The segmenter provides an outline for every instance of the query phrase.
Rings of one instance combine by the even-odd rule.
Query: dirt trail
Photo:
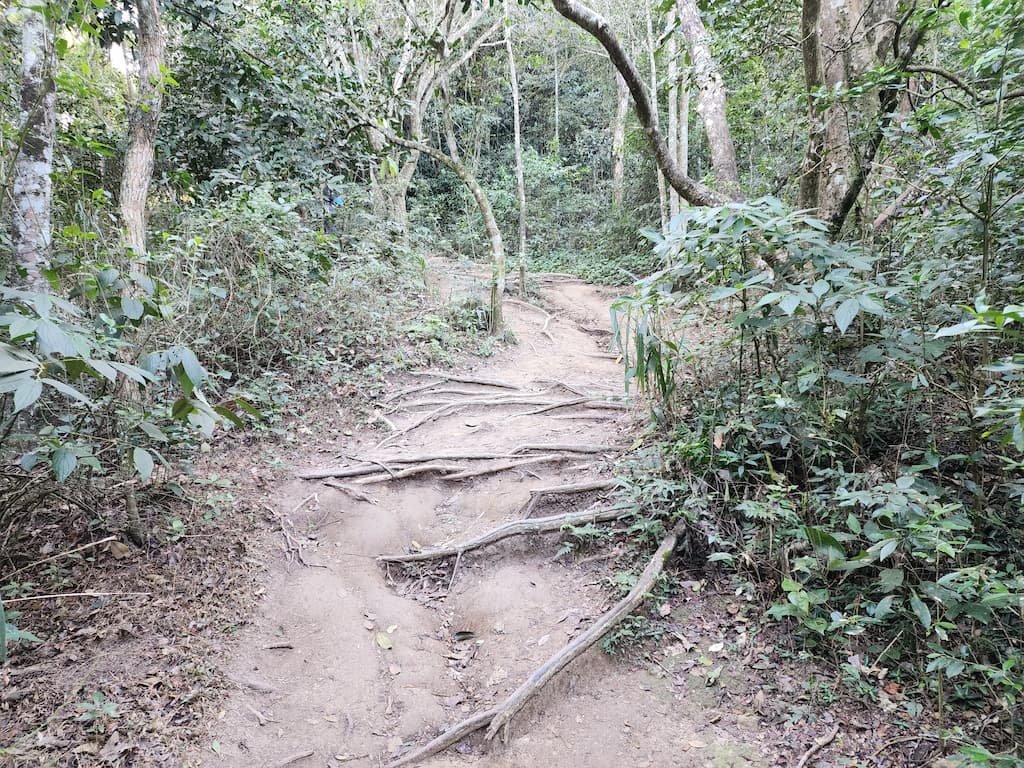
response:
[[[580,461],[538,465],[466,481],[445,480],[435,475],[356,487],[376,499],[371,503],[313,481],[292,480],[279,489],[276,506],[294,522],[296,533],[313,537],[303,552],[310,568],[279,555],[269,568],[263,613],[242,633],[228,672],[240,685],[226,702],[213,734],[219,753],[207,747],[191,761],[202,766],[278,766],[291,757],[311,752],[294,766],[377,766],[458,720],[507,696],[539,665],[611,604],[600,583],[607,574],[604,560],[553,559],[560,547],[557,536],[514,539],[460,558],[453,576],[451,562],[412,569],[381,569],[374,556],[405,551],[414,542],[426,547],[459,541],[514,518],[534,487],[611,476],[608,462],[598,455]],[[708,698],[652,666],[652,671],[612,659],[595,647],[556,678],[513,723],[509,744],[483,748],[477,735],[423,764],[429,766],[745,766],[762,765],[753,717],[738,737],[735,717],[727,729],[707,716]],[[607,358],[610,292],[574,282],[547,287],[543,296],[555,315],[542,334],[543,314],[510,302],[506,318],[518,341],[473,371],[474,376],[503,380],[529,391],[543,391],[556,379],[587,392],[622,393],[620,365]],[[513,416],[530,408],[522,405],[458,412],[425,424],[375,452],[383,432],[355,435],[341,450],[354,456],[445,450],[504,451],[525,443],[583,443],[628,446],[631,437],[625,412],[571,409],[530,416]],[[546,506],[542,514],[585,507],[595,497],[567,498]],[[295,459],[296,470],[333,462],[331,455]],[[401,428],[425,413],[398,411],[388,416]],[[453,388],[501,394],[487,387],[457,383]],[[410,394],[404,402],[431,398]]]

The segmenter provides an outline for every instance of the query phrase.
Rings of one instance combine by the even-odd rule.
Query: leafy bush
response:
[[[1024,514],[1019,477],[1021,457],[1020,338],[1009,332],[1020,323],[1019,306],[993,312],[981,301],[965,321],[957,303],[964,286],[932,274],[928,265],[893,262],[827,238],[821,223],[769,199],[686,213],[656,248],[669,266],[644,280],[617,305],[617,341],[626,359],[626,378],[648,393],[669,433],[660,450],[661,473],[690,493],[676,493],[670,514],[690,521],[696,546],[713,561],[725,563],[771,600],[770,616],[798,624],[807,642],[888,665],[898,677],[926,685],[942,709],[946,701],[989,702],[1000,710],[1009,729],[1024,697]],[[687,344],[688,313],[707,301],[721,307],[723,339]]]

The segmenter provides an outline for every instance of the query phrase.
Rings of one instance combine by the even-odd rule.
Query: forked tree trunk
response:
[[[505,0],[504,10],[505,16],[505,41],[508,58],[509,73],[512,99],[513,115],[514,152],[518,206],[518,257],[519,295],[524,298],[526,291],[526,256],[527,220],[524,165],[521,132],[520,94],[517,69],[512,41],[512,26],[510,8],[510,0]]]
[[[23,6],[21,90],[20,96],[22,140],[15,163],[13,192],[14,200],[13,233],[16,268],[24,274],[13,281],[32,291],[45,292],[48,286],[43,271],[49,263],[51,244],[51,219],[53,154],[55,130],[55,92],[51,60],[52,52],[51,37],[44,15],[33,7]]]
[[[128,110],[128,140],[120,191],[120,210],[126,233],[126,244],[130,251],[130,271],[136,286],[148,286],[145,257],[147,252],[146,227],[146,205],[154,167],[154,149],[161,112],[163,87],[161,70],[164,57],[165,39],[160,20],[158,0],[137,0],[135,5],[137,17],[136,56],[138,67],[138,80],[133,101]]]
[[[708,35],[703,23],[695,0],[677,0],[680,28],[687,43],[692,63],[692,78],[696,90],[697,110],[703,120],[710,151],[713,171],[720,189],[731,199],[738,199],[741,195],[735,150],[729,127],[726,110],[726,90],[718,66],[711,53]]]
[[[625,131],[628,109],[628,91],[625,83],[620,76],[616,75],[617,93],[615,114],[612,127],[612,204],[613,210],[617,213],[621,211],[624,198]]]

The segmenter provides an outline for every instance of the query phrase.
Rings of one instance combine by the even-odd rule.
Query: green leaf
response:
[[[52,356],[58,354],[64,356],[76,356],[78,352],[70,335],[52,321],[48,319],[40,319],[36,328],[36,339],[39,350],[44,356]]]
[[[214,406],[212,410],[232,424],[238,427],[244,427],[244,422],[232,411],[228,408],[221,406]]]
[[[18,412],[34,404],[39,398],[42,392],[42,384],[38,379],[32,378],[20,385],[14,392],[14,412]]]
[[[193,401],[187,398],[180,398],[172,404],[171,415],[173,419],[180,420],[186,419],[195,408]]]
[[[800,299],[798,295],[790,293],[786,295],[778,304],[779,308],[787,315],[792,315],[793,313],[798,307],[800,303]]]
[[[51,455],[51,465],[55,478],[58,482],[62,482],[67,479],[76,467],[78,462],[77,458],[74,453],[64,447],[60,447]]]
[[[843,370],[836,369],[828,372],[827,376],[831,379],[843,384],[852,385],[859,385],[868,384],[869,380],[862,376]]]
[[[138,320],[142,318],[145,309],[142,301],[134,297],[126,296],[121,298],[121,309],[124,316],[131,320]]]
[[[58,380],[44,377],[40,379],[40,383],[44,383],[71,398],[79,401],[91,408],[95,407],[94,402],[76,388]]]
[[[860,302],[854,298],[850,298],[841,303],[834,314],[834,321],[841,334],[845,334],[850,325],[857,317],[861,310]]]
[[[816,550],[825,554],[830,562],[845,559],[845,551],[841,543],[832,535],[819,528],[805,525],[804,530],[808,540]]]
[[[824,280],[817,280],[812,287],[812,293],[819,298],[825,295],[831,288],[830,284]]]
[[[141,421],[138,426],[145,434],[151,438],[160,442],[168,442],[169,439],[165,433],[155,425],[147,421]]]
[[[935,333],[934,338],[951,337],[965,334],[973,330],[979,325],[979,321],[975,319],[971,319],[939,330]]]
[[[5,344],[0,347],[0,375],[4,375],[32,370],[39,367],[39,361],[26,355],[19,350]]]
[[[878,577],[881,588],[886,592],[891,592],[903,584],[905,575],[903,569],[897,568],[889,568],[881,570]]]
[[[136,446],[133,450],[133,461],[135,467],[143,481],[149,480],[152,474],[154,467],[154,461],[152,456],[146,449]]]
[[[910,607],[926,631],[931,629],[932,619],[931,613],[928,607],[915,592],[911,592],[909,597]]]

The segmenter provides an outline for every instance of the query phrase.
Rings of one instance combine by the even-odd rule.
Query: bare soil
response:
[[[210,736],[189,758],[194,766],[307,766],[380,765],[436,735],[447,726],[506,697],[540,664],[611,605],[613,596],[607,586],[611,558],[599,552],[559,558],[559,535],[510,540],[452,561],[405,568],[379,565],[375,556],[458,542],[514,518],[535,487],[613,476],[614,452],[556,465],[538,465],[462,482],[429,475],[370,485],[349,485],[372,497],[370,502],[313,481],[287,480],[274,493],[274,505],[303,548],[302,557],[274,555],[266,576],[266,597],[259,615],[241,634],[227,669],[237,686],[224,702]],[[749,704],[754,693],[739,661],[754,649],[737,608],[721,626],[681,615],[682,623],[647,660],[614,658],[595,647],[555,679],[514,722],[509,742],[485,748],[478,735],[425,762],[430,766],[762,766],[802,752],[823,726],[805,727],[799,738],[763,728]],[[554,379],[586,392],[623,395],[621,364],[608,357],[610,291],[579,283],[557,282],[541,292],[552,321],[530,307],[509,303],[506,320],[517,341],[472,371],[473,376],[505,381],[527,392],[546,392]],[[457,412],[427,423],[385,447],[374,449],[387,434],[379,431],[352,434],[325,454],[312,449],[293,463],[298,470],[338,464],[348,458],[464,449],[500,453],[526,443],[580,443],[630,447],[631,414],[574,408],[524,417],[527,406],[510,405]],[[595,496],[557,498],[539,514],[588,506]],[[685,611],[688,603],[705,599],[697,585],[662,610]],[[387,417],[401,429],[424,413],[398,410]],[[445,284],[456,294],[473,281],[455,277]],[[411,378],[391,384],[392,394],[425,380]],[[501,394],[488,386],[458,384],[461,389]],[[394,400],[398,404],[428,399],[426,392]]]

